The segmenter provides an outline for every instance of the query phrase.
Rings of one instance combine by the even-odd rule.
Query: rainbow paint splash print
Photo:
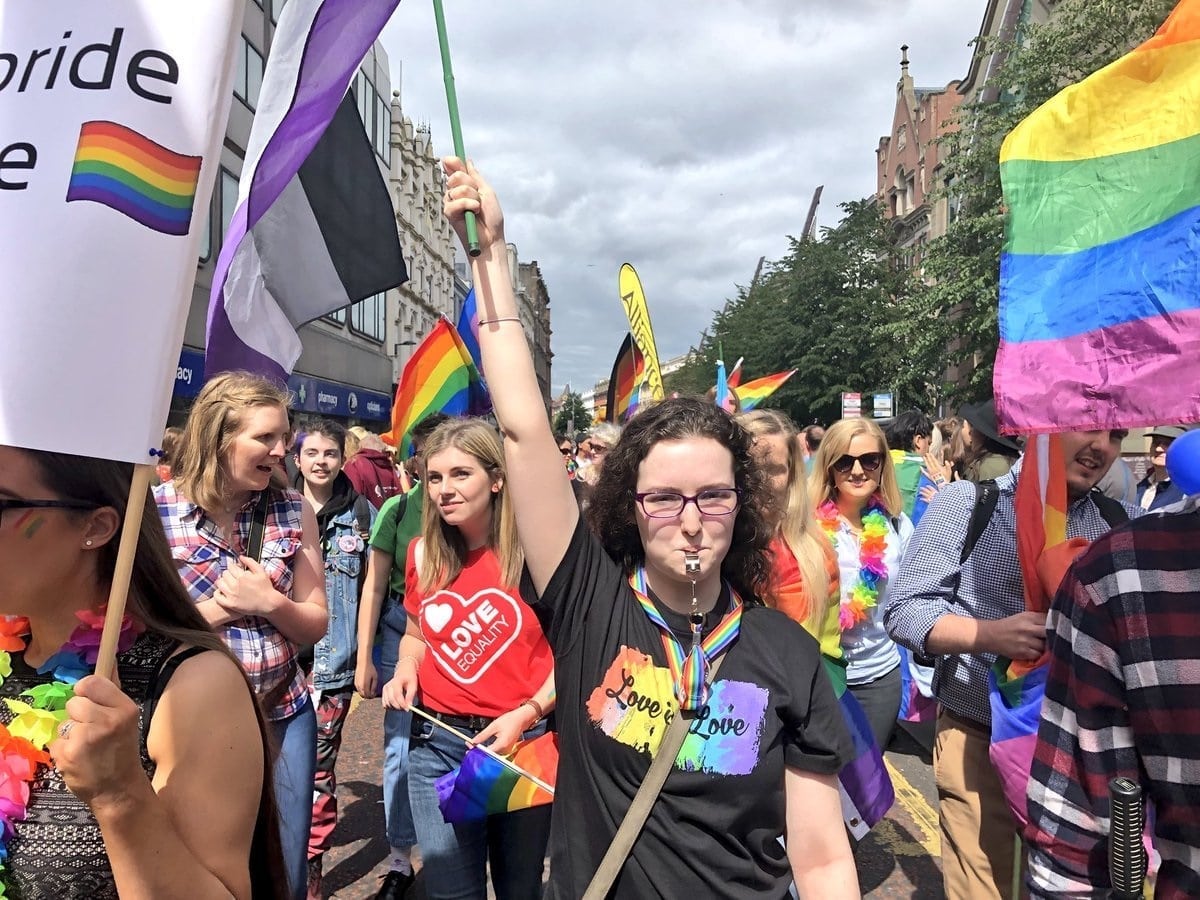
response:
[[[638,650],[623,646],[599,686],[591,693],[586,705],[590,720],[607,736],[652,757],[657,753],[668,726],[678,711],[672,676],[668,668],[655,666],[651,658]],[[727,776],[751,774],[757,763],[769,696],[768,690],[752,683],[719,679],[711,687],[708,699],[689,727],[689,732],[675,760],[675,767],[687,771]]]
[[[150,229],[164,234],[180,236],[189,234],[202,157],[182,155],[171,151],[130,128],[108,121],[90,121],[82,125],[66,198],[67,201],[93,201],[114,209]]]

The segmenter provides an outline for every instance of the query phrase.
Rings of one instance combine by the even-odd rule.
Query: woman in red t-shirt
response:
[[[423,449],[426,494],[421,537],[410,544],[407,563],[405,604],[409,617],[394,677],[382,690],[386,706],[408,710],[419,694],[422,710],[499,753],[506,752],[517,740],[544,732],[544,718],[554,706],[553,654],[534,613],[519,594],[518,585],[524,561],[504,483],[503,452],[496,430],[480,419],[447,421],[430,435]],[[441,727],[415,718],[409,761],[409,796],[424,866],[426,894],[433,900],[440,897],[486,896],[486,865],[490,857],[493,885],[498,899],[540,896],[550,808],[545,806],[492,816],[475,823],[446,824],[439,809],[435,781],[461,764],[468,746]]]

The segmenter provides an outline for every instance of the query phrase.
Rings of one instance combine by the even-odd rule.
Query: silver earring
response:
[[[93,541],[89,539],[85,541],[85,546],[90,547],[93,545]]]

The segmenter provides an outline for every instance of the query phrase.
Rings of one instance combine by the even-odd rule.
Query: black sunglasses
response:
[[[848,454],[844,454],[832,463],[832,469],[840,474],[846,474],[852,471],[856,462],[860,464],[864,473],[874,473],[881,467],[883,460],[883,454],[878,452],[873,452],[855,456]]]
[[[2,522],[3,514],[6,510],[41,508],[56,509],[89,510],[98,509],[100,505],[84,501],[68,500],[42,500],[14,499],[8,500],[0,499],[0,522]]]

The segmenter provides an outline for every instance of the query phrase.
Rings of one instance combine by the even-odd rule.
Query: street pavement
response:
[[[861,888],[866,898],[905,898],[909,900],[940,900],[943,896],[939,869],[940,841],[937,825],[936,798],[928,750],[930,735],[927,729],[918,730],[915,736],[901,728],[887,755],[898,800],[889,814],[855,850]],[[339,807],[339,822],[333,837],[333,847],[325,857],[324,894],[336,900],[372,899],[387,868],[388,850],[384,834],[381,782],[382,762],[382,707],[379,699],[355,703],[345,725],[343,745],[337,767]],[[417,890],[409,894],[411,900],[426,900],[418,875]]]

